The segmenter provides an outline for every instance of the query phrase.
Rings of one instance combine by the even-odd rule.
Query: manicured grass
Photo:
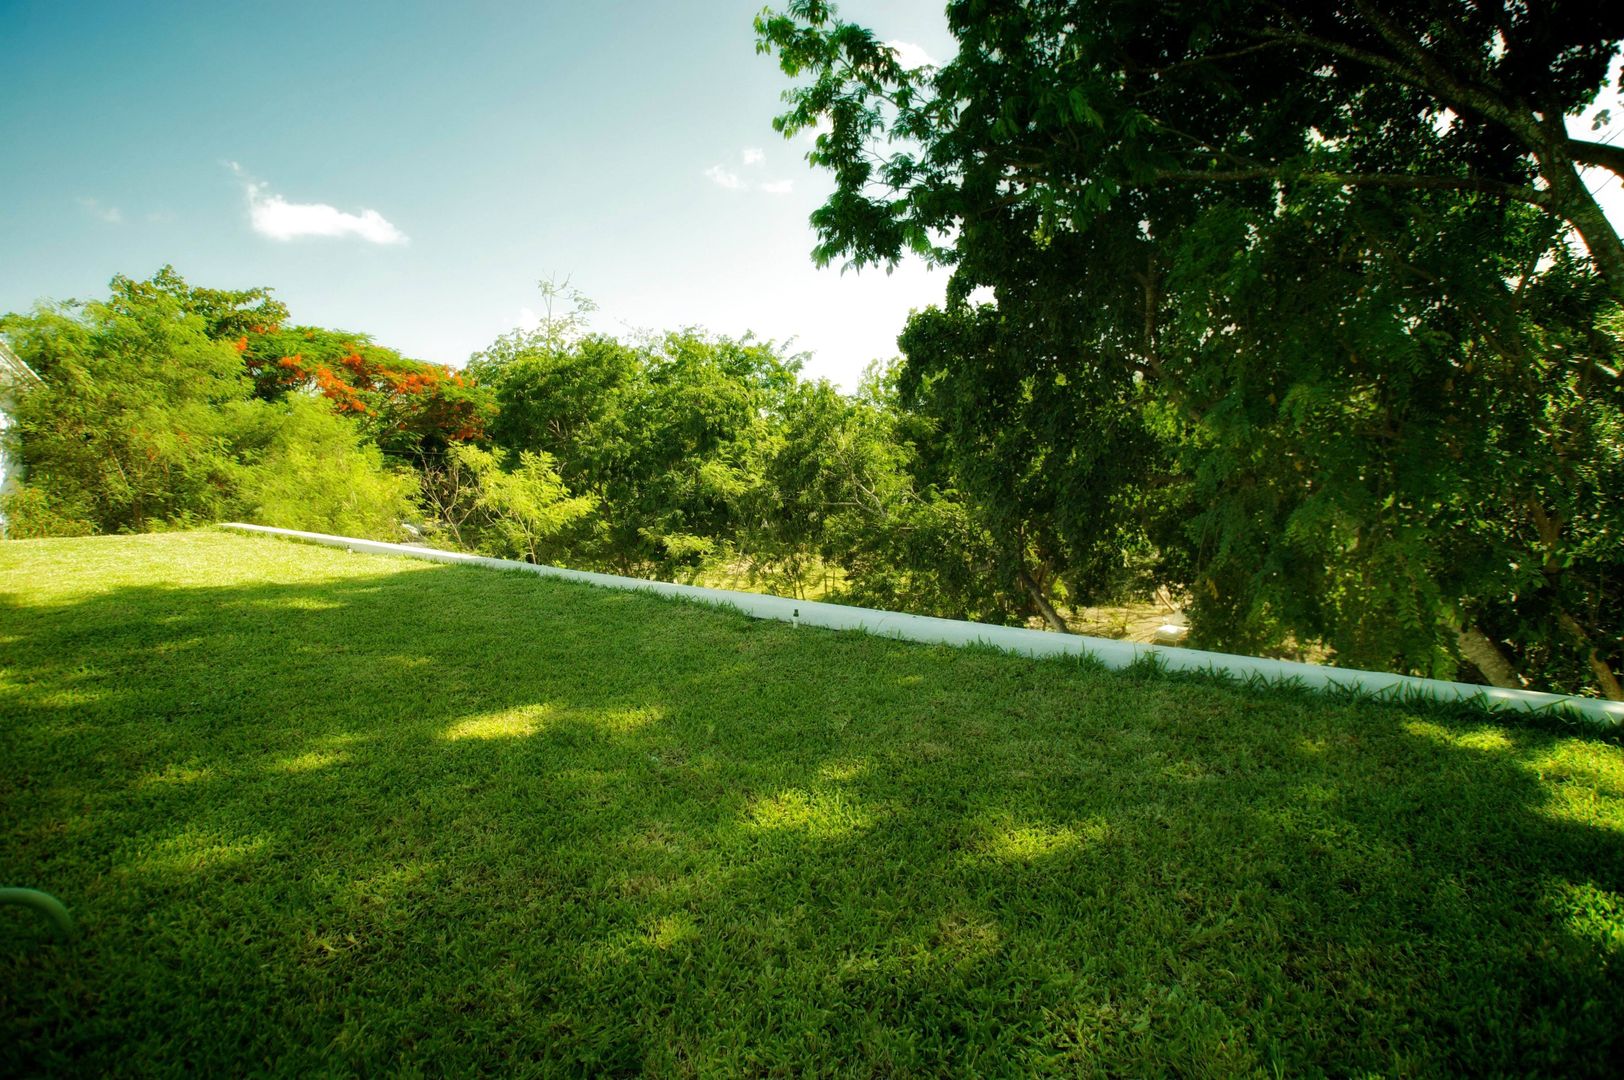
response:
[[[81,934],[59,945],[31,912],[0,908],[0,1073],[886,1074],[1604,1074],[1619,1061],[1624,997],[1624,752],[1598,737],[1230,688],[796,629],[659,600],[516,575],[365,556],[261,538],[202,533],[0,544],[0,884],[48,888],[71,906]]]

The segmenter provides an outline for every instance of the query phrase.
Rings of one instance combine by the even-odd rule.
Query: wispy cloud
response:
[[[104,205],[98,199],[91,197],[82,197],[77,200],[82,209],[92,217],[109,224],[119,224],[124,220],[122,212],[116,207]]]
[[[705,176],[721,187],[736,190],[744,187],[744,183],[738,175],[718,164],[705,169]]]
[[[921,67],[937,67],[938,63],[924,48],[914,43],[898,40],[884,42],[885,46],[896,53],[898,63],[904,68],[910,70]]]
[[[765,181],[749,181],[719,162],[706,169],[704,175],[720,187],[730,190],[755,191],[775,195],[789,194],[793,189],[793,181],[788,179]],[[765,163],[766,151],[757,147],[748,147],[741,150],[741,159],[745,167],[759,167]]]
[[[358,214],[341,210],[326,203],[292,203],[280,195],[268,191],[266,185],[251,178],[240,165],[232,161],[228,166],[243,181],[249,204],[251,225],[256,232],[271,239],[290,240],[302,237],[355,237],[374,244],[395,245],[407,243],[409,237],[375,210],[363,208]]]

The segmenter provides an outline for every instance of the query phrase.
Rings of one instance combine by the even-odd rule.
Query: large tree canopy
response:
[[[840,21],[829,4],[805,0],[759,19],[760,42],[798,82],[777,125],[786,135],[823,125],[810,159],[834,173],[836,190],[814,215],[820,261],[891,262],[910,250],[953,266],[947,309],[915,315],[904,335],[903,400],[937,422],[954,476],[983,509],[1000,547],[1083,598],[1106,586],[1121,550],[1159,552],[1161,575],[1190,589],[1198,633],[1214,643],[1259,649],[1320,641],[1345,661],[1449,676],[1464,658],[1491,681],[1620,694],[1624,511],[1618,300],[1624,297],[1624,247],[1577,173],[1583,163],[1624,172],[1624,153],[1569,133],[1565,122],[1593,101],[1624,32],[1624,7],[1602,13],[1590,5],[1152,3],[959,0],[946,9],[959,52],[940,68],[906,69],[869,31]]]

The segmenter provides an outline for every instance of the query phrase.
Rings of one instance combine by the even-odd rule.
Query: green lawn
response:
[[[0,1074],[100,1073],[841,1075],[1607,1073],[1624,1039],[1624,751],[1596,737],[1377,707],[824,633],[522,575],[386,559],[221,532],[0,543],[0,884],[45,887],[70,905],[81,934],[59,945],[29,911],[0,908]]]

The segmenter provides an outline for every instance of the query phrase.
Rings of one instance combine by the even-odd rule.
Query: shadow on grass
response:
[[[83,932],[67,946],[0,910],[0,1066],[6,1071],[333,1071],[761,1073],[1544,1072],[1604,1074],[1617,1054],[1624,993],[1624,770],[1617,747],[1545,731],[1078,670],[765,624],[636,596],[466,569],[421,569],[316,584],[114,589],[59,607],[3,604],[0,883],[50,888],[73,907]]]

